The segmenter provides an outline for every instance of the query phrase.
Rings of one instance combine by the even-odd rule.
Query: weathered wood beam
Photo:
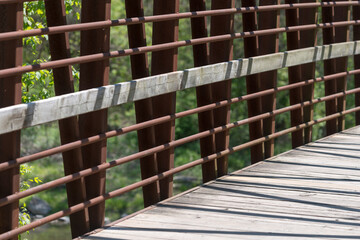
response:
[[[21,104],[0,109],[0,134],[11,132],[28,127],[50,122],[65,118],[99,110],[163,94],[204,85],[254,74],[283,68],[308,63],[324,60],[347,56],[360,55],[360,41],[347,42],[307,48],[255,57],[248,59],[240,59],[191,69],[153,76],[136,80],[82,91],[55,97],[26,104]]]

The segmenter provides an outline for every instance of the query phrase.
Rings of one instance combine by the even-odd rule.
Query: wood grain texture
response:
[[[287,67],[329,59],[360,54],[360,41],[349,42],[313,47],[290,51],[243,59],[226,62],[164,74],[154,76],[107,86],[100,87],[38,101],[27,104],[21,104],[14,106],[0,109],[0,134],[6,133],[37,125],[54,121],[77,115],[91,112],[163,94],[223,81],[240,77]]]
[[[119,222],[104,230],[82,239],[89,239],[105,240],[112,239],[360,239],[360,233],[360,170],[360,126],[323,139],[261,162],[251,167],[233,173],[173,199],[159,203],[155,207]]]

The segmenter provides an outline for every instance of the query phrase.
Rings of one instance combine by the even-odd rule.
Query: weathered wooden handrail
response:
[[[241,59],[223,63],[208,65],[201,67],[144,78],[101,87],[96,89],[85,90],[47,99],[0,109],[0,134],[6,133],[37,125],[42,124],[107,108],[156,96],[163,94],[200,86],[246,76],[258,73],[314,62],[336,58],[360,54],[360,41],[339,43],[266,55],[262,56]]]

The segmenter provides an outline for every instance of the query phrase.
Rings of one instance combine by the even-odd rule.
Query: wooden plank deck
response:
[[[84,238],[89,240],[132,239],[304,239],[360,239],[360,127],[356,127],[349,130],[342,132],[272,158],[199,187],[157,205],[114,224],[110,227]]]

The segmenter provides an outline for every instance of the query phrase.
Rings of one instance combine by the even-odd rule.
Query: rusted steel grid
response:
[[[287,50],[293,50],[308,47],[314,47],[316,36],[316,30],[308,30],[304,31],[287,32]],[[313,9],[302,9],[289,9],[285,11],[286,17],[286,26],[297,26],[307,24],[316,23],[316,11]],[[289,83],[299,82],[303,79],[311,78],[315,76],[315,63],[309,63],[309,64],[293,66],[288,68]],[[302,102],[302,101],[311,100],[313,96],[313,85],[305,86],[307,87],[294,89],[289,93],[290,104],[294,104]],[[312,120],[312,106],[296,110],[291,112],[291,125],[294,126]],[[306,142],[309,142],[309,138],[311,138],[311,128],[306,128],[292,133],[292,147],[295,148],[302,145]],[[286,3],[295,3],[295,0],[286,0]],[[309,1],[313,0],[306,0]]]
[[[255,57],[259,55],[259,40],[258,36],[244,38],[244,50],[245,58]],[[254,12],[249,13],[242,13],[243,25],[243,32],[249,32],[258,30],[257,14],[258,13]],[[260,74],[255,74],[253,75],[246,76],[246,86],[247,94],[255,93],[260,91]],[[247,101],[248,109],[248,117],[252,117],[260,114],[262,109],[261,98],[257,98]],[[257,121],[249,124],[249,134],[250,140],[254,140],[263,136],[263,130],[262,121]],[[251,162],[252,164],[260,161],[264,159],[264,143],[259,144],[251,147]],[[250,0],[248,1],[242,1],[242,6],[251,7],[256,5],[256,0]]]
[[[360,111],[360,107],[356,107],[351,109],[340,112],[315,120],[292,127],[261,138],[250,141],[244,144],[238,145],[213,154],[209,156],[194,161],[159,174],[135,183],[119,189],[109,192],[85,202],[76,205],[62,211],[57,212],[46,217],[19,228],[10,231],[0,235],[0,240],[4,240],[12,237],[55,220],[62,217],[66,216],[103,202],[106,200],[113,198],[128,192],[168,177],[185,170],[191,168],[209,161],[212,161],[220,156],[228,155],[268,140],[282,136],[303,128],[310,126],[342,116],[359,111]]]
[[[143,157],[175,147],[221,132],[247,124],[261,120],[265,118],[274,116],[306,106],[310,106],[319,103],[328,101],[338,97],[358,93],[360,92],[360,88],[357,88],[343,92],[315,99],[311,101],[300,103],[255,116],[211,129],[180,139],[161,145],[115,160],[111,162],[99,165],[94,168],[89,168],[78,172],[41,185],[22,192],[10,195],[4,198],[0,199],[0,207],[11,202],[37,193],[60,185],[74,181],[79,178],[88,176],[93,174],[134,160]]]
[[[116,26],[131,25],[142,23],[158,22],[159,21],[176,20],[186,18],[199,18],[209,16],[213,16],[229,14],[235,14],[255,12],[262,12],[278,10],[295,9],[299,8],[304,9],[308,8],[321,7],[343,6],[356,6],[360,5],[360,1],[348,1],[344,2],[329,2],[307,3],[301,3],[287,4],[273,5],[250,7],[212,10],[188,12],[171,14],[165,14],[154,16],[137,17],[103,21],[96,21],[88,23],[71,24],[44,28],[40,29],[24,30],[15,31],[3,33],[0,33],[0,41],[26,37],[43,35],[48,34],[48,35],[75,31],[105,28]],[[0,5],[12,1],[8,1],[0,1]]]
[[[148,58],[147,53],[136,55],[131,56],[131,71],[133,79],[143,78],[149,76]],[[143,22],[135,25],[128,25],[129,48],[133,48],[141,46],[146,46],[145,26]],[[153,119],[153,110],[151,98],[149,98],[138,101],[135,102],[136,123],[144,122]],[[139,151],[142,151],[152,147],[156,146],[155,141],[154,126],[149,127],[144,129],[138,130],[137,134],[138,138],[138,145]],[[156,158],[155,154],[140,159],[140,166],[142,179],[152,176],[158,173]],[[144,207],[157,203],[160,199],[159,192],[159,182],[155,182],[143,187],[142,192],[143,190]],[[127,17],[131,17],[135,16],[139,17],[143,17],[144,13],[143,4],[143,0],[126,0],[125,3]]]
[[[58,97],[60,95],[74,92],[74,85],[71,67],[67,67],[57,68],[53,70],[55,93]],[[62,33],[49,36],[49,42],[51,58],[53,60],[68,58],[70,57],[70,50],[68,33]],[[65,10],[65,3],[61,0],[53,0],[51,1],[45,1],[46,17],[48,26],[65,25],[66,23]],[[59,120],[59,125],[61,144],[69,143],[80,139],[78,121],[78,117],[70,117],[70,118]],[[66,176],[84,169],[82,155],[80,147],[69,151],[62,152],[64,169],[64,173]],[[85,209],[74,214],[70,215],[70,220],[72,235],[73,238],[77,237],[89,232],[89,222],[88,209]],[[72,206],[86,200],[86,192],[84,179],[82,178],[66,185],[68,206]]]
[[[156,75],[164,73],[172,72],[177,70],[177,62],[178,48],[171,48],[163,49],[160,51],[152,52],[151,74]],[[168,20],[170,21],[158,22],[153,23],[153,33],[152,40],[153,44],[169,44],[178,41],[179,35],[179,20]],[[176,110],[176,92],[171,92],[151,98],[154,118],[174,114]],[[154,126],[155,134],[155,144],[158,145],[173,141],[175,138],[175,119],[167,122]],[[154,0],[153,7],[154,15],[158,15],[179,12],[179,0]],[[174,148],[170,148],[156,154],[157,162],[158,172],[166,171],[174,167]],[[173,180],[172,175],[159,181],[160,200],[163,200],[172,196],[173,192]]]
[[[21,75],[14,75],[13,77],[0,78],[0,108],[11,106],[21,103]],[[23,21],[23,4],[14,4],[10,5],[0,5],[0,32],[14,31],[22,29]],[[12,41],[0,42],[0,69],[21,66],[23,58],[22,51],[22,39]],[[10,159],[16,158],[20,156],[20,131],[13,132],[0,135],[0,163],[6,162]],[[19,201],[15,201],[0,208],[0,234],[4,233],[18,227],[19,219]],[[19,166],[1,172],[0,177],[0,198],[6,197],[6,196],[20,191],[20,179]],[[17,235],[7,239],[17,240]]]
[[[272,89],[265,90],[255,93],[233,98],[231,99],[206,105],[171,115],[158,118],[135,124],[131,126],[106,132],[66,144],[37,153],[12,160],[0,164],[0,171],[4,171],[17,166],[17,165],[22,164],[53,155],[59,153],[100,141],[109,138],[125,134],[134,131],[140,130],[158,124],[175,119],[211,110],[220,107],[264,96],[282,91],[288,90],[319,82],[327,81],[341,77],[360,74],[360,69],[339,73],[308,80],[279,87]]]
[[[286,32],[290,32],[306,30],[310,30],[316,28],[324,28],[341,27],[353,25],[360,25],[360,20],[354,20],[350,21],[346,21],[330,23],[314,24],[279,28],[273,29],[259,30],[247,32],[228,34],[202,38],[159,44],[150,46],[140,47],[133,49],[127,49],[115,51],[93,54],[66,59],[51,61],[34,65],[30,65],[0,70],[0,76],[1,78],[15,75],[28,72],[61,67],[82,63],[86,63],[91,62],[113,58],[132,55],[142,54],[146,52],[153,52],[182,47],[214,42],[217,42],[234,39],[273,34]]]
[[[232,39],[228,39],[228,40],[209,43],[209,63],[211,64],[229,61],[233,59],[233,43]],[[234,15],[223,15],[221,16],[215,16],[211,18],[210,29],[210,36],[215,36],[224,34],[228,34],[232,35],[234,31]],[[216,102],[231,98],[231,80],[227,80],[211,84],[212,100]],[[214,127],[220,126],[229,123],[230,119],[230,106],[225,106],[213,110],[213,115]],[[215,135],[215,150],[218,152],[229,147],[229,131],[224,131]],[[216,158],[217,177],[227,174],[228,168],[228,156]],[[221,9],[235,6],[235,0],[221,0],[223,1],[211,0],[211,9]]]
[[[261,12],[258,13],[258,30],[265,29],[278,28],[280,25],[280,10],[273,10],[275,11]],[[279,37],[278,33],[273,35],[260,36],[258,37],[259,45],[259,50],[258,54],[261,55],[275,53],[279,51]],[[260,89],[264,90],[273,88],[277,86],[277,70],[272,71],[260,73],[259,77],[260,79]],[[262,113],[269,112],[276,109],[276,94],[271,94],[261,98],[261,109]],[[275,132],[275,117],[270,118],[262,120],[263,126],[263,135],[269,135]],[[271,158],[274,154],[274,140],[269,140],[271,141],[264,142],[264,158]],[[264,1],[260,1],[260,4],[269,5],[280,4],[280,0],[268,0]]]
[[[299,25],[310,24],[318,22],[318,9],[314,8],[299,8]],[[317,45],[317,30],[308,30],[306,31],[300,31],[300,41],[299,46],[300,48],[313,47]],[[311,63],[300,65],[301,75],[301,80],[314,78],[315,76],[316,63],[315,62]],[[311,100],[314,96],[314,84],[310,84],[302,88],[302,101],[306,101]],[[313,120],[313,106],[303,108],[303,122],[307,122]],[[304,128],[304,144],[308,143],[312,141],[312,127]],[[303,2],[318,2],[318,0],[306,0]]]
[[[333,26],[335,27],[323,29],[323,40],[324,44],[328,44],[346,41],[350,40],[349,39],[349,28],[346,26],[339,27]],[[350,10],[347,6],[335,7],[334,6],[330,8],[322,8],[322,19],[327,22],[329,21],[334,22],[347,20],[348,22],[350,19]],[[334,59],[324,61],[324,74],[330,74],[342,71],[347,68],[347,57],[340,58]],[[332,93],[344,91],[346,88],[346,80],[343,78],[339,78],[325,83],[325,95],[334,94]],[[333,113],[338,112],[346,108],[346,102],[345,98],[340,98],[326,103],[326,114],[329,115]],[[326,134],[329,135],[335,133],[344,129],[345,122],[343,117],[339,117],[338,119],[333,119],[326,123]]]
[[[109,84],[109,59],[98,59],[98,61],[88,62],[80,64],[80,72],[79,89],[82,90],[104,86]],[[110,49],[110,28],[104,29],[83,30],[80,34],[80,56],[91,54],[95,54],[101,52],[108,52]],[[106,132],[107,128],[107,118],[108,112],[106,108],[101,110],[80,115],[78,120],[79,126],[80,138],[86,138],[101,133]],[[111,0],[82,0],[81,17],[81,22],[90,22],[100,20],[106,20],[110,19],[111,11]],[[83,159],[83,168],[89,168],[106,162],[107,146],[107,141],[103,140],[81,148]],[[94,174],[85,178],[86,194],[86,198],[89,199],[99,196],[105,193],[106,171],[101,171],[96,174]],[[89,229],[93,230],[103,226],[105,215],[105,203],[100,203],[88,209],[89,219]]]
[[[360,27],[359,25],[353,27],[353,40],[360,40]],[[358,6],[354,6],[353,9],[353,19],[356,20],[360,20],[360,7]],[[360,55],[355,55],[354,58],[354,68],[356,69],[360,69]],[[360,77],[359,75],[355,75],[357,76],[354,76],[355,86],[356,87],[360,87]],[[355,97],[355,106],[360,106],[360,94],[356,94]],[[356,125],[360,125],[360,114],[358,111],[356,114]]]
[[[203,43],[205,44],[193,45],[193,51],[194,67],[204,66],[209,64],[209,47],[207,43]],[[192,18],[191,21],[192,38],[194,39],[208,36],[207,23],[206,17],[199,18]],[[197,104],[198,107],[210,104],[214,102],[213,100],[212,93],[211,85],[207,84],[196,88]],[[213,110],[204,112],[198,113],[198,127],[200,132],[206,130],[214,128],[214,121]],[[201,157],[207,156],[216,152],[215,139],[215,135],[210,136],[205,138],[200,139],[200,149]],[[204,183],[217,178],[217,174],[216,167],[216,161],[210,161],[202,165],[202,178]],[[195,0],[189,1],[190,7],[190,11],[194,12],[197,11],[202,11],[206,9],[206,5],[205,0]]]

